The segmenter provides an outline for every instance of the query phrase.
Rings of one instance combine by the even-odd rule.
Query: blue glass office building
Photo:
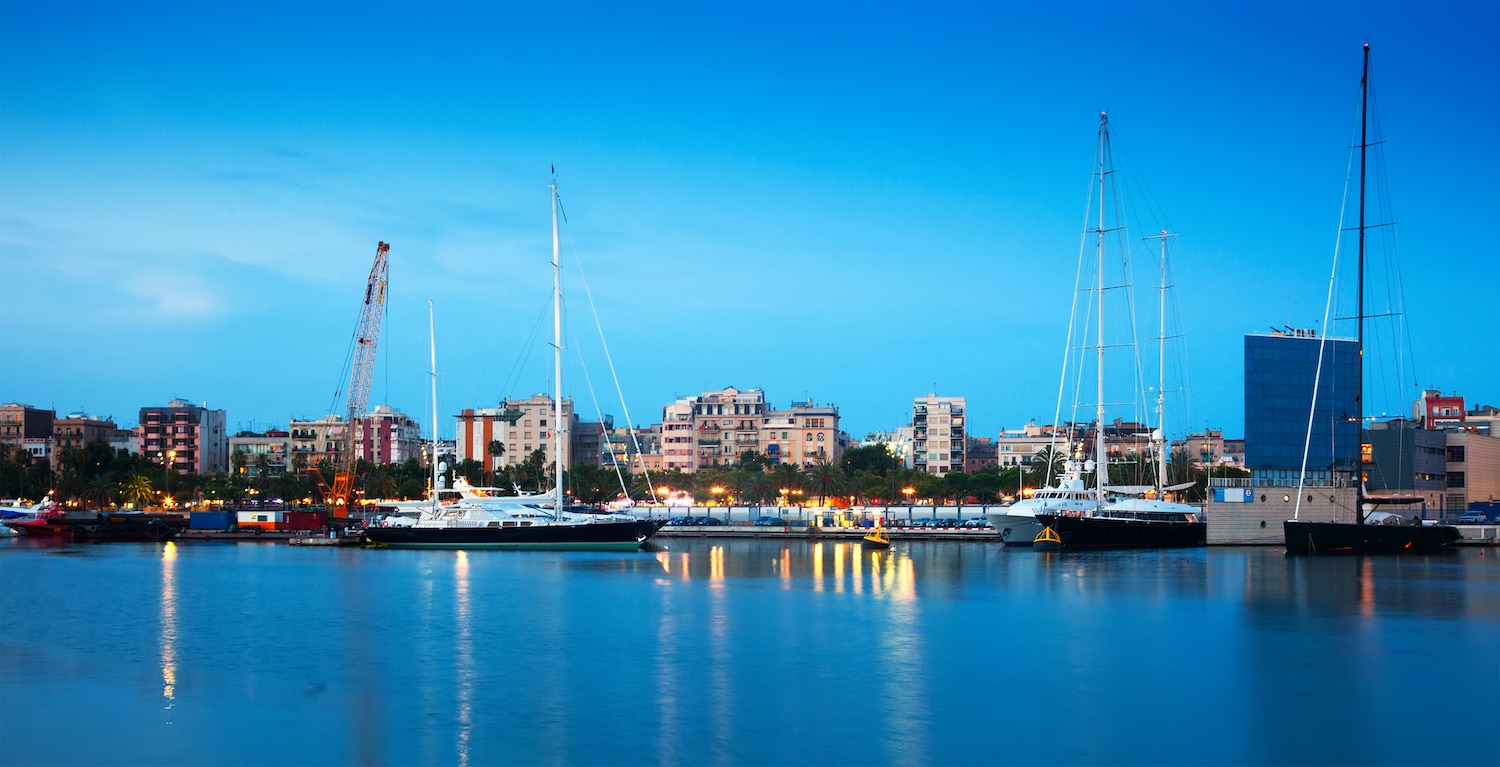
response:
[[[1301,467],[1305,442],[1308,449],[1307,467],[1310,478],[1330,478],[1334,472],[1348,472],[1357,460],[1359,431],[1358,383],[1356,379],[1357,341],[1346,339],[1321,340],[1308,331],[1294,331],[1290,334],[1246,335],[1244,348],[1245,446],[1246,464],[1257,478],[1286,480],[1294,484]],[[1315,378],[1318,386],[1316,409],[1311,421],[1311,439],[1308,443],[1309,415]],[[1323,354],[1322,375],[1318,377],[1320,345]]]

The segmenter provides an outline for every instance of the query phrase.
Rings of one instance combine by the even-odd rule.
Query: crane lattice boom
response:
[[[328,483],[317,468],[312,469],[330,512],[337,517],[346,517],[354,502],[353,481],[357,462],[356,441],[356,423],[365,416],[386,298],[389,244],[380,241],[368,279],[359,321],[354,340],[353,360],[348,391],[343,436],[332,462],[334,473],[332,484]]]
[[[382,322],[386,295],[389,245],[380,241],[368,280],[359,323],[356,333],[354,355],[347,401],[345,430],[342,449],[335,465],[338,471],[352,473],[356,463],[354,426],[357,420],[365,416]]]

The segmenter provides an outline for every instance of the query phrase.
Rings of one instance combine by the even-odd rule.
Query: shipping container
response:
[[[189,529],[200,530],[227,530],[235,521],[235,513],[230,511],[195,511],[190,513],[189,524]]]
[[[237,524],[240,529],[252,529],[275,530],[282,529],[283,519],[283,512],[278,510],[257,510],[253,511],[237,511]]]
[[[326,511],[286,511],[283,515],[283,525],[281,529],[301,531],[320,531],[328,525],[328,515]]]

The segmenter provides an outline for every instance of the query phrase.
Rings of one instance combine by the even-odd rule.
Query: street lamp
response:
[[[167,467],[166,488],[169,499],[171,498],[170,481],[172,475],[175,474],[175,460],[177,452],[175,449],[167,451]]]

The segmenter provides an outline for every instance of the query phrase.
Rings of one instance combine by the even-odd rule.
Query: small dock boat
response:
[[[1043,527],[1041,533],[1038,533],[1033,542],[1033,550],[1039,552],[1056,552],[1061,551],[1062,545],[1061,539],[1051,525]]]

